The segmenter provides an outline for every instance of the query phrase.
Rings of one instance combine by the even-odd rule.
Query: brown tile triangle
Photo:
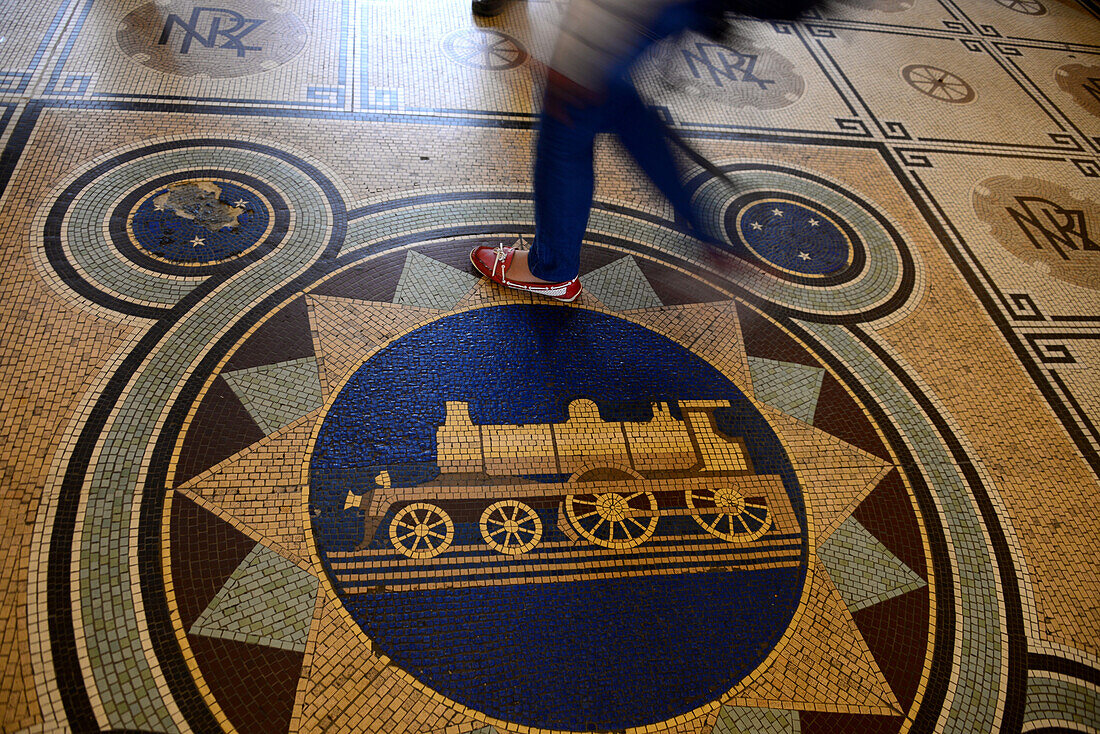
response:
[[[806,349],[769,319],[746,305],[739,303],[737,311],[741,319],[742,336],[744,340],[746,353],[750,356],[817,367],[822,366]]]
[[[727,300],[728,296],[702,282],[697,278],[691,275],[641,257],[635,257],[637,263],[661,301],[667,305],[679,305]]]
[[[853,513],[857,521],[903,563],[923,579],[928,579],[924,544],[912,502],[899,473],[895,469],[875,488]]]
[[[757,674],[734,689],[723,704],[734,706],[889,715],[900,715],[899,704],[869,650],[851,615],[821,563],[813,559],[807,576],[808,594],[779,645]]]
[[[309,319],[304,298],[296,298],[262,323],[231,356],[222,371],[227,372],[314,356],[314,346],[310,331]]]
[[[406,261],[406,252],[402,250],[375,258],[342,271],[312,289],[310,294],[318,296],[328,296],[380,302],[392,302]]]
[[[581,251],[579,273],[581,276],[583,285],[583,276],[589,273],[627,256],[624,252],[586,245]]]
[[[298,652],[279,650],[264,646],[191,635],[187,641],[203,677],[218,705],[239,734],[281,734],[288,731],[295,697],[295,693],[301,670],[302,654]],[[262,692],[262,703],[258,703],[258,692]]]
[[[252,417],[228,384],[219,376],[213,380],[192,418],[182,445],[176,466],[173,485],[179,485],[264,437],[264,432]]]
[[[170,517],[171,549],[171,570],[174,596],[184,630],[189,629],[257,542],[180,493],[172,493]]]
[[[926,587],[878,603],[856,612],[854,618],[879,666],[902,706],[907,709],[915,699],[922,674],[928,639],[928,626],[914,621],[929,619],[929,593]]]
[[[814,426],[877,456],[889,460],[890,454],[864,411],[838,381],[827,372],[824,376],[813,420]]]
[[[840,732],[851,732],[861,734],[897,734],[906,720],[896,716],[872,716],[814,711],[803,711],[799,713],[800,734],[836,734]]]

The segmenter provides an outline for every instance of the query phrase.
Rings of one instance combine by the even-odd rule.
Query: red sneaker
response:
[[[499,245],[495,248],[483,245],[473,249],[470,254],[471,263],[477,271],[494,282],[507,287],[549,297],[562,302],[572,302],[577,298],[582,289],[578,276],[568,281],[556,283],[533,283],[510,280],[506,275],[515,253],[515,248]]]

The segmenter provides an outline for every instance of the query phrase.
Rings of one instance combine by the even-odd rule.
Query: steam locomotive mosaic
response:
[[[653,418],[643,421],[604,421],[595,402],[579,399],[570,403],[566,422],[516,425],[475,425],[465,402],[446,402],[446,420],[436,431],[438,478],[412,486],[395,486],[387,469],[376,473],[377,489],[367,495],[348,493],[345,509],[359,508],[365,519],[364,541],[356,550],[328,552],[334,578],[346,593],[372,593],[385,590],[541,582],[722,570],[797,567],[800,561],[801,529],[780,474],[755,473],[743,439],[722,434],[713,413],[729,402],[697,400],[653,404]]]

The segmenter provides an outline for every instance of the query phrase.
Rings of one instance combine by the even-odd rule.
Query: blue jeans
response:
[[[578,275],[581,245],[585,234],[594,190],[593,154],[595,137],[598,133],[613,132],[678,214],[698,231],[688,192],[681,183],[680,173],[664,131],[665,125],[640,98],[629,76],[631,66],[653,42],[697,24],[694,1],[667,7],[653,23],[650,31],[629,54],[608,70],[605,93],[598,102],[581,106],[571,105],[564,109],[568,123],[542,111],[535,159],[534,186],[536,231],[528,262],[532,273],[539,278],[554,282],[568,281]]]

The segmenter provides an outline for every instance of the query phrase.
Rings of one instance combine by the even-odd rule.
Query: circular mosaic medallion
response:
[[[917,64],[904,67],[901,72],[904,79],[908,84],[921,93],[941,101],[960,104],[973,101],[976,97],[976,93],[970,85],[958,76],[948,71],[933,66]]]
[[[799,343],[801,336],[695,274],[612,246],[588,245],[581,257],[587,295],[625,293],[626,317],[592,301],[568,306],[521,303],[467,273],[467,252],[488,238],[432,241],[349,259],[245,331],[197,396],[186,430],[172,449],[171,564],[179,633],[194,655],[187,662],[240,730],[272,731],[300,705],[302,730],[357,728],[363,708],[346,701],[377,699],[376,710],[397,710],[413,699],[439,702],[419,728],[433,731],[451,726],[583,731],[704,725],[743,705],[753,717],[786,679],[805,681],[790,694],[790,710],[831,712],[832,729],[861,730],[870,714],[902,725],[923,701],[930,603],[950,595],[933,596],[913,487],[872,421],[825,362]],[[265,667],[241,652],[240,634],[273,651],[268,683],[258,677]],[[264,692],[262,713],[237,683],[244,675]]]
[[[731,235],[737,237],[759,259],[783,273],[814,278],[823,278],[842,274],[853,264],[856,239],[854,231],[835,213],[826,213],[821,206],[797,197],[778,197],[756,194],[730,207],[727,216],[727,228]]]
[[[919,264],[894,226],[876,207],[848,188],[811,173],[784,166],[751,163],[725,166],[725,181],[707,172],[688,182],[701,227],[718,247],[758,268],[766,278],[744,281],[761,297],[794,313],[852,315],[855,308],[868,316],[888,311],[911,295],[912,274]]]
[[[269,233],[272,219],[268,206],[256,192],[234,183],[222,180],[186,180],[158,189],[146,196],[134,210],[129,227],[129,234],[135,245],[154,257],[176,263],[194,263],[205,264],[224,260],[251,250]]]
[[[466,66],[493,71],[501,71],[518,67],[526,61],[528,54],[520,42],[508,34],[492,29],[471,28],[454,31],[443,39],[443,51],[452,60]]]
[[[340,600],[379,650],[428,687],[466,705],[504,720],[551,729],[619,729],[662,721],[708,703],[754,670],[780,641],[799,603],[806,574],[808,540],[802,492],[786,450],[767,421],[739,389],[714,367],[666,337],[608,313],[516,304],[464,312],[435,321],[394,341],[360,366],[334,400],[315,443],[310,471],[309,507],[316,547]]]
[[[294,157],[257,144],[208,140],[163,142],[132,149],[73,175],[46,214],[42,267],[71,288],[104,307],[146,317],[156,317],[188,296],[207,276],[240,271],[286,243],[300,241],[290,228],[296,212],[315,212],[326,206]],[[84,228],[96,222],[97,235],[89,239]],[[262,179],[241,171],[262,171]]]
[[[182,76],[203,75],[216,78],[237,77],[273,69],[291,60],[301,52],[308,38],[307,28],[297,16],[283,7],[267,0],[222,0],[217,6],[177,0],[166,7],[164,2],[149,2],[130,12],[122,21],[116,33],[116,40],[122,51],[135,61],[161,72]]]

